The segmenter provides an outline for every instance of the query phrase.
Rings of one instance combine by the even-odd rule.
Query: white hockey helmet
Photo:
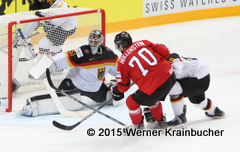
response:
[[[88,39],[90,47],[91,47],[91,51],[94,56],[97,52],[100,45],[101,46],[104,40],[104,38],[101,31],[99,30],[93,30],[90,34]]]

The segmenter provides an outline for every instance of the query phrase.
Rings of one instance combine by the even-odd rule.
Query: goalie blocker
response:
[[[29,70],[28,71],[29,75],[35,79],[37,80],[42,79],[45,77],[46,77],[46,72],[45,72],[48,67],[51,73],[52,72],[56,70],[56,67],[53,60],[48,56],[44,54],[42,58]]]

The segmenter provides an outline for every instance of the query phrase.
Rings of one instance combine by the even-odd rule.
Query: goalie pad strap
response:
[[[51,98],[50,94],[43,94],[45,95],[41,95],[30,97],[30,98],[32,102],[35,101],[39,100],[43,100]],[[66,93],[70,95],[74,95],[75,94],[80,93],[79,90],[75,89],[73,90],[63,91]],[[66,96],[60,93],[57,93],[58,98],[59,97],[61,97]]]

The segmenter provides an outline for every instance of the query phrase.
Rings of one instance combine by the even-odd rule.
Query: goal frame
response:
[[[103,45],[105,45],[106,33],[106,26],[105,11],[102,9],[92,9],[94,10],[89,10],[78,12],[63,14],[50,16],[38,18],[21,20],[15,21],[8,23],[8,60],[8,108],[4,110],[7,112],[12,112],[12,77],[13,72],[12,69],[13,64],[12,53],[13,50],[12,45],[12,37],[13,39],[12,32],[12,27],[17,24],[21,24],[26,23],[37,21],[41,21],[45,20],[54,19],[66,17],[77,15],[86,14],[101,13],[102,22],[101,23],[101,30],[104,37],[104,40]]]

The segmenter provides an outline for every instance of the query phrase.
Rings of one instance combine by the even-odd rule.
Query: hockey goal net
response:
[[[12,96],[13,80],[17,80],[21,86],[27,86],[41,83],[41,80],[35,80],[30,77],[27,71],[37,62],[31,57],[37,57],[40,50],[40,43],[44,46],[46,42],[39,42],[46,37],[54,41],[61,40],[65,35],[65,41],[60,44],[55,43],[52,47],[60,46],[62,51],[68,51],[75,49],[84,44],[88,44],[88,37],[91,31],[96,29],[102,31],[105,38],[105,12],[101,9],[71,8],[59,8],[55,9],[49,9],[39,10],[43,13],[48,15],[45,17],[37,17],[34,12],[26,12],[0,16],[0,70],[1,68],[0,77],[0,111],[12,112]],[[61,81],[66,75],[66,71],[58,71],[52,76],[54,81]],[[75,19],[76,26],[74,30],[68,29],[66,24],[73,24]],[[26,46],[22,38],[19,33],[19,29],[21,30],[28,45]],[[47,37],[47,31],[45,30],[51,31],[57,37]],[[30,28],[33,24],[38,25],[29,33]],[[72,30],[71,34],[62,33],[65,30]],[[70,19],[70,22],[61,23],[64,19]],[[50,53],[47,54],[53,56],[50,49]],[[51,27],[55,28],[54,33],[52,28]]]

